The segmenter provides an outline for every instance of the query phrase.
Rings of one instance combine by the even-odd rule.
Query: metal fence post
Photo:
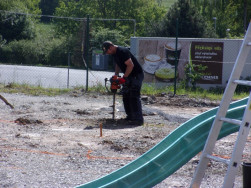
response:
[[[86,63],[87,67],[86,78],[86,91],[88,91],[88,81],[89,71],[88,73],[89,65],[89,24],[90,18],[89,20],[89,15],[87,15],[86,31],[86,48],[85,46],[86,54]]]
[[[178,17],[176,20],[176,36],[175,51],[175,70],[174,79],[175,77],[174,82],[174,96],[176,93],[176,89],[177,75],[176,76],[177,72],[177,68],[178,56],[177,58],[178,54],[177,49],[178,51],[177,47],[178,43]]]
[[[68,52],[68,69],[67,82],[67,88],[69,88],[69,72],[70,66],[71,56],[71,52]]]

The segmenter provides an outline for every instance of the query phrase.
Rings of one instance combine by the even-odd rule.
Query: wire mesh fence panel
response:
[[[0,78],[0,82],[4,84],[12,83],[27,84],[44,87],[65,88],[104,85],[104,78],[111,77],[114,71],[114,66],[112,58],[107,55],[103,55],[101,47],[104,40],[111,40],[116,38],[115,42],[119,44],[125,41],[129,42],[131,37],[135,32],[135,21],[127,19],[102,19],[63,17],[49,16],[42,16],[3,11],[11,20],[13,15],[17,15],[21,17],[32,19],[36,25],[36,30],[33,37],[20,40],[1,41],[0,56],[1,69]],[[115,31],[110,28],[120,24],[120,22],[126,22],[125,26],[129,32],[127,40],[123,39],[118,27]],[[18,26],[13,25],[11,29],[16,30]],[[43,23],[41,20],[47,20]],[[104,33],[106,36],[102,36]]]

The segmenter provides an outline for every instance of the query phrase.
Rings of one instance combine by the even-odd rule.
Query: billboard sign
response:
[[[203,84],[221,84],[222,82],[223,54],[223,42],[191,42],[190,54],[191,62],[194,64],[198,65],[200,64],[207,67],[201,79],[198,83]]]

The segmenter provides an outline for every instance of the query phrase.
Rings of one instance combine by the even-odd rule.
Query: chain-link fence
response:
[[[131,19],[95,19],[90,17],[82,18],[63,17],[47,16],[47,22],[40,22],[44,16],[30,15],[11,12],[1,12],[2,16],[1,21],[10,22],[11,28],[14,32],[18,32],[20,24],[11,23],[15,20],[14,16],[21,18],[23,17],[36,23],[36,32],[25,39],[7,41],[1,38],[0,59],[0,82],[4,84],[13,83],[36,85],[43,87],[68,88],[77,87],[88,87],[104,85],[104,79],[112,76],[114,71],[114,63],[112,59],[109,55],[103,55],[101,47],[104,40],[109,40],[116,44],[129,47],[131,51],[137,58],[142,66],[145,73],[145,83],[159,84],[164,86],[171,85],[182,80],[188,80],[191,84],[196,73],[192,72],[198,70],[199,65],[206,68],[196,81],[199,85],[206,88],[218,86],[225,86],[230,75],[234,63],[242,43],[241,39],[237,40],[223,39],[193,38],[135,37],[136,21]],[[248,63],[242,74],[243,79],[250,76],[250,62],[246,62]]]
[[[65,88],[80,87],[86,87],[86,89],[93,86],[104,85],[104,79],[112,76],[114,71],[114,64],[110,55],[103,55],[101,46],[104,40],[112,40],[120,45],[127,45],[129,48],[130,37],[135,35],[136,24],[134,19],[106,19],[80,18],[30,15],[19,13],[4,11],[5,19],[0,19],[3,21],[9,21],[14,20],[14,16],[25,19],[30,19],[36,23],[36,32],[33,37],[20,40],[8,41],[1,39],[0,60],[1,65],[0,82],[4,84],[12,83],[27,84],[45,87]],[[14,23],[10,29],[17,30]],[[45,23],[40,21],[47,18]],[[119,29],[123,26],[123,31]],[[16,27],[20,27],[17,23]]]

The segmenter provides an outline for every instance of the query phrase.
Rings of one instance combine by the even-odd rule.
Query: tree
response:
[[[169,10],[165,16],[163,20],[157,23],[153,23],[151,26],[149,34],[150,36],[171,37],[175,37],[176,35],[176,27],[177,17],[178,19],[178,31],[179,37],[195,37],[193,38],[200,37],[216,37],[216,35],[212,27],[209,26],[203,17],[199,12],[193,5],[189,4],[188,0],[178,0]]]
[[[206,19],[209,24],[212,25],[216,24],[217,25],[216,30],[217,35],[221,38],[223,38],[227,36],[228,35],[238,37],[243,36],[246,30],[249,23],[249,19],[251,16],[251,0],[190,0],[190,3],[198,7],[201,13]]]
[[[244,28],[244,4],[242,0],[230,0],[224,12],[224,16],[225,18],[224,22],[228,29],[230,29],[229,33],[230,31],[231,36],[240,36],[244,35],[246,28]]]
[[[41,10],[39,8],[39,4],[40,0],[22,0],[21,2],[23,3],[27,10],[25,10],[29,13],[36,14],[41,14]],[[17,0],[15,1],[19,1],[21,0]]]
[[[26,0],[22,1],[18,0],[2,0],[4,1],[0,1],[0,10],[6,10],[0,12],[0,33],[7,42],[14,40],[27,39],[31,38],[35,36],[34,25],[34,20],[32,19],[28,16],[22,13],[35,13],[35,14],[39,13],[39,9],[37,8],[38,4],[38,0]]]
[[[56,8],[56,16],[68,16],[72,17],[85,18],[89,14],[91,18],[102,19],[135,19],[137,24],[137,34],[142,36],[146,35],[146,27],[149,23],[158,21],[164,14],[164,9],[158,6],[155,0],[128,0],[124,1],[118,0],[81,0],[77,1],[73,0],[59,0],[59,7]],[[122,30],[123,34],[128,34],[129,29],[133,31],[134,24],[133,22],[119,21],[107,21],[102,20],[96,21],[92,20],[92,26],[100,26],[105,27],[111,29],[118,29]],[[61,22],[59,30],[62,32],[69,32],[69,26]],[[73,27],[77,26],[72,23]],[[71,30],[74,30],[72,27]],[[132,35],[133,32],[130,33]]]
[[[108,40],[113,42],[115,44],[123,46],[127,46],[126,42],[125,44],[126,39],[124,37],[121,33],[120,31],[116,30],[112,30],[105,28],[98,28],[92,32],[92,36],[93,36],[91,41],[91,45],[93,48],[102,49],[102,46],[103,42]]]
[[[4,46],[6,42],[5,38],[4,40],[1,34],[0,36],[0,48]]]
[[[39,8],[41,9],[43,15],[54,15],[55,10],[56,8],[59,4],[59,0],[41,0],[39,4]],[[47,17],[41,17],[41,21],[43,22],[47,22],[51,21],[51,18]]]
[[[99,13],[98,17],[103,18],[109,18],[130,19],[135,19],[137,23],[137,35],[144,36],[146,36],[146,26],[150,24],[151,22],[155,22],[161,19],[164,15],[164,8],[159,6],[158,5],[156,0],[130,0],[126,1],[114,0],[98,0],[98,7]],[[115,22],[111,25],[112,29],[120,27],[124,23],[120,22],[120,23]]]

